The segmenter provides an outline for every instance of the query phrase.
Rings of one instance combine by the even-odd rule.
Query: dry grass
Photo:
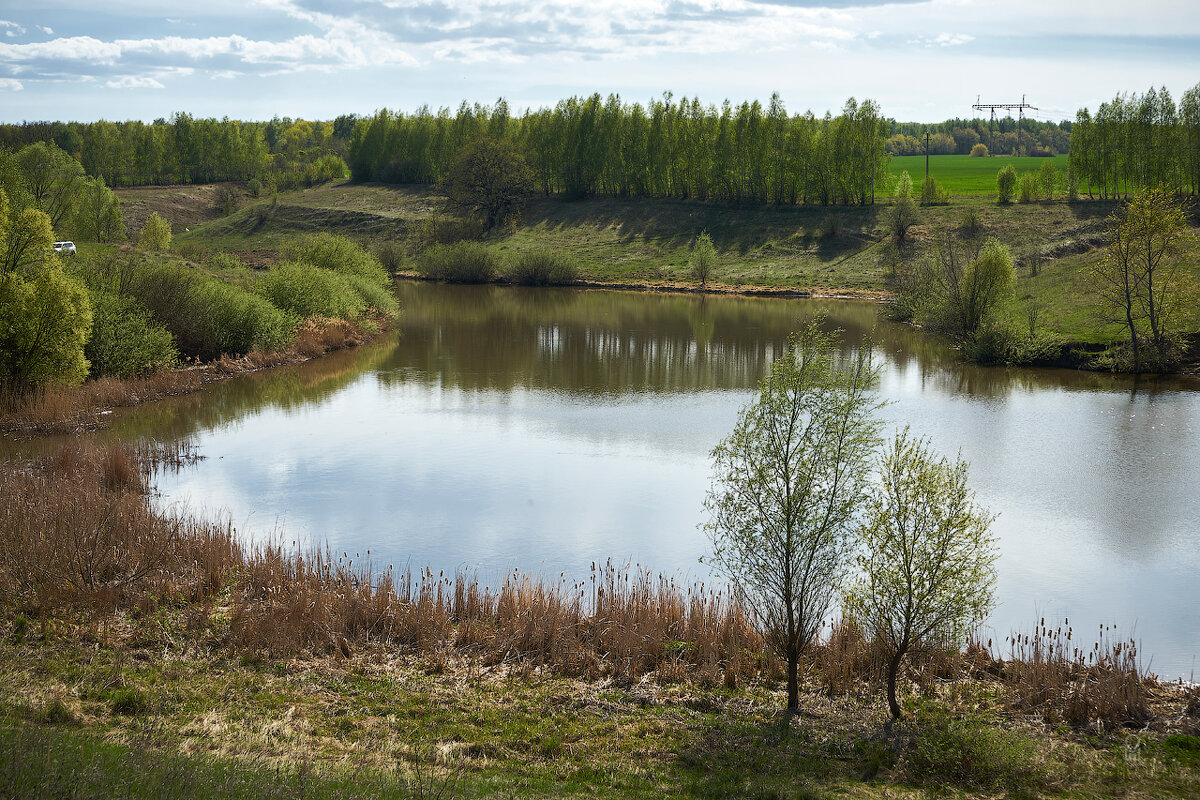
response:
[[[762,655],[762,640],[727,597],[702,585],[685,586],[638,568],[597,565],[588,582],[550,584],[513,572],[496,591],[481,585],[474,576],[375,572],[369,562],[319,551],[290,550],[279,544],[244,546],[231,526],[153,509],[146,498],[150,472],[158,465],[177,466],[196,456],[184,448],[66,445],[38,464],[0,466],[0,594],[24,613],[43,616],[65,609],[107,614],[119,609],[146,609],[165,603],[227,604],[229,645],[240,651],[274,656],[338,653],[348,656],[359,645],[378,641],[434,655],[458,651],[490,664],[523,663],[546,666],[561,674],[593,677],[612,675],[632,680],[656,670],[669,680],[693,676],[706,683],[736,685],[738,680],[775,667]],[[207,614],[198,614],[196,627],[205,627]]]
[[[1138,657],[1136,641],[1118,639],[1115,627],[1101,626],[1090,648],[1086,639],[1081,642],[1066,619],[1062,625],[1048,626],[1043,618],[1031,634],[1014,634],[1007,639],[1012,656],[1001,671],[1002,680],[1010,688],[1012,708],[1027,713],[1039,714],[1050,724],[1064,722],[1080,727],[1099,725],[1142,725],[1151,718],[1150,693],[1157,682],[1154,677],[1143,673]]]
[[[379,645],[419,654],[435,667],[463,657],[479,664],[545,668],[561,675],[590,679],[613,677],[633,682],[652,673],[660,684],[681,681],[731,688],[761,679],[776,681],[782,673],[744,612],[726,594],[701,584],[685,585],[638,567],[594,564],[588,580],[548,582],[515,571],[493,590],[471,575],[374,569],[369,557],[287,547],[277,542],[246,546],[229,524],[206,522],[179,512],[156,512],[147,499],[153,469],[179,467],[198,457],[186,447],[66,445],[36,464],[0,464],[0,596],[21,613],[45,617],[63,609],[105,616],[119,609],[145,611],[164,604],[182,607],[189,631],[244,654],[275,658],[309,654],[350,658],[359,647]],[[974,643],[965,650],[922,646],[909,657],[904,680],[927,694],[951,684],[990,684],[1009,710],[1083,728],[1144,724],[1151,719],[1155,677],[1142,674],[1134,642],[1117,640],[1113,629],[1104,628],[1090,647],[1078,646],[1070,625],[1051,628],[1043,622],[1030,634],[1009,636],[1010,656],[1006,662],[992,656],[991,644]],[[809,677],[831,696],[880,691],[886,652],[850,622],[835,624],[809,654]]]

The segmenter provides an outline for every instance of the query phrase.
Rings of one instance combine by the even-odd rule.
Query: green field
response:
[[[929,157],[930,174],[953,195],[996,195],[996,173],[1006,165],[1011,164],[1018,173],[1039,171],[1047,158],[1002,156],[985,158],[974,158],[964,155],[938,155]],[[925,156],[898,156],[891,159],[890,170],[897,179],[902,171],[908,171],[913,180],[915,187],[919,187],[925,176]],[[1050,159],[1060,171],[1065,173],[1068,167],[1068,155],[1059,155]]]

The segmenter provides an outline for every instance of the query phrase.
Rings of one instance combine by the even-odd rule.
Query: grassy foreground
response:
[[[0,797],[264,798],[471,797],[979,797],[1193,797],[1200,793],[1200,689],[1162,684],[1139,671],[1135,649],[1102,641],[1086,656],[1074,652],[1068,629],[1043,626],[1011,640],[1002,659],[991,642],[956,651],[926,649],[904,677],[906,718],[888,726],[877,647],[848,625],[827,632],[805,663],[800,715],[783,715],[782,672],[740,610],[709,590],[603,566],[590,583],[549,585],[515,576],[495,591],[480,587],[469,576],[395,575],[327,554],[244,546],[230,526],[154,510],[147,501],[149,470],[187,462],[186,449],[65,446],[35,462],[0,467]]]

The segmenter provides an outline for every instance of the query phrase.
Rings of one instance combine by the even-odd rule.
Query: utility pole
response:
[[[991,110],[991,122],[989,128],[989,139],[994,140],[994,132],[995,114],[997,109],[1006,110],[1018,110],[1019,114],[1017,132],[1017,140],[1014,155],[1020,156],[1020,138],[1021,126],[1025,109],[1039,110],[1038,108],[1030,105],[1026,102],[1026,96],[1023,94],[1021,103],[982,104],[977,95],[977,103],[973,105],[971,109],[979,111],[986,110]]]
[[[930,171],[929,167],[930,145],[930,135],[927,129],[925,136],[924,146],[925,150],[925,177],[928,181]]]

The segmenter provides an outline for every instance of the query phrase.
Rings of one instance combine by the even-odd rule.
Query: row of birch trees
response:
[[[446,175],[456,154],[466,143],[481,136],[512,141],[531,166],[537,191],[569,197],[635,197],[688,199],[739,204],[872,204],[876,189],[889,183],[887,141],[889,126],[874,101],[849,99],[838,115],[789,114],[777,94],[765,106],[757,101],[704,106],[698,99],[676,99],[668,93],[646,105],[623,102],[618,95],[573,97],[554,106],[512,115],[504,100],[491,107],[463,104],[455,114],[423,108],[410,115],[384,110],[357,122],[349,148],[349,164],[354,180],[434,184]]]
[[[1119,94],[1110,101],[1100,105],[1094,114],[1085,108],[1079,111],[1071,131],[1070,166],[1080,185],[1091,196],[1104,199],[1127,198],[1140,188],[1162,186],[1177,194],[1200,195],[1200,83],[1183,93],[1177,105],[1166,88],[1151,89],[1144,94]]]

